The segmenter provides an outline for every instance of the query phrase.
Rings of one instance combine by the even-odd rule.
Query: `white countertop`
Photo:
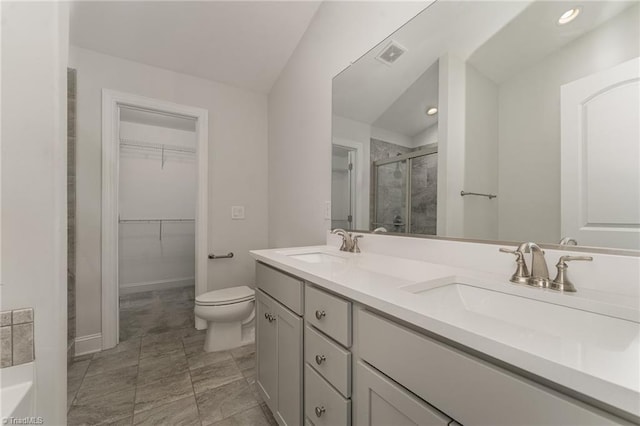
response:
[[[508,280],[511,270],[496,274],[371,253],[354,254],[341,252],[331,245],[283,249],[255,250],[250,253],[257,260],[294,275],[355,301],[386,313],[401,320],[526,371],[625,413],[640,422],[640,314],[636,300],[591,290],[568,294],[511,284]],[[533,313],[540,312],[540,319],[532,328],[524,321],[503,323],[491,311],[457,312],[441,308],[446,305],[437,301],[438,293],[425,291],[454,282],[522,298],[519,307],[535,299],[546,303],[531,302]],[[324,253],[336,257],[336,262],[311,263],[291,256],[304,253]],[[570,308],[573,325],[562,320],[562,327],[557,328],[547,319],[561,314]],[[514,310],[512,318],[518,318],[518,311]]]

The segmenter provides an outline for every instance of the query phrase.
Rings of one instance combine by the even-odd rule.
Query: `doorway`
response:
[[[173,328],[193,327],[204,328],[205,324],[198,320],[194,323],[192,302],[195,296],[207,290],[207,250],[208,114],[205,110],[103,89],[102,270],[102,333],[103,349],[111,348],[122,340],[144,334],[158,333]]]

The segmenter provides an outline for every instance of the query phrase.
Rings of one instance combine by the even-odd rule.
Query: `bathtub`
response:
[[[20,419],[34,416],[35,406],[34,389],[35,367],[33,362],[0,369],[0,418],[3,422],[9,418]]]

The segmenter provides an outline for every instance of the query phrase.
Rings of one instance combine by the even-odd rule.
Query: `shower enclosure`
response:
[[[390,232],[435,235],[437,222],[437,145],[424,147],[414,151],[391,158],[373,162],[374,196],[374,208],[372,224],[372,229],[379,227],[384,227]]]

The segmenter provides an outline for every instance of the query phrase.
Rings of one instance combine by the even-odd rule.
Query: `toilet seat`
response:
[[[201,306],[217,306],[234,304],[254,300],[255,296],[255,290],[247,286],[237,286],[208,292],[197,296],[195,300],[195,304]]]

